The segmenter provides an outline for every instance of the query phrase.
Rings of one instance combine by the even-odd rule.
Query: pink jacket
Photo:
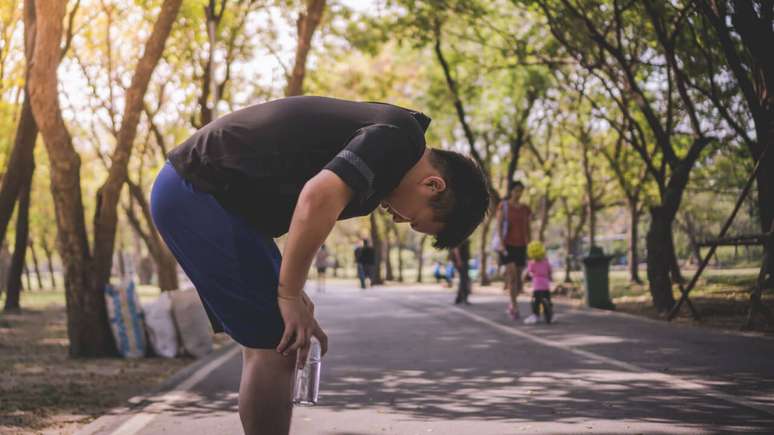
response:
[[[532,277],[533,287],[533,291],[550,290],[551,286],[551,267],[549,263],[546,259],[537,261],[531,260],[528,262],[527,271]]]

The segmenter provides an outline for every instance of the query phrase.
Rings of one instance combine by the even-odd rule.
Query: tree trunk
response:
[[[421,236],[419,243],[417,258],[418,265],[416,283],[423,283],[423,275],[424,255],[424,251],[426,240],[428,236],[426,234]]]
[[[671,247],[670,265],[670,269],[671,277],[672,281],[676,283],[684,283],[684,280],[674,244],[673,238],[673,234],[671,231],[669,235],[670,242],[669,247]]]
[[[397,244],[398,258],[398,282],[402,282],[404,281],[403,272],[403,263],[402,254],[403,248],[400,242]]]
[[[127,209],[127,218],[138,236],[143,239],[148,250],[156,265],[156,269],[158,276],[158,285],[162,291],[174,290],[179,288],[179,284],[177,274],[177,261],[167,247],[161,238],[152,222],[150,210],[146,197],[140,186],[139,186],[128,180],[129,191],[131,196],[140,207],[143,217],[149,229],[147,233],[143,230],[138,218],[134,214],[133,208]]]
[[[549,194],[546,190],[541,200],[540,215],[540,219],[538,233],[538,240],[545,243],[545,233],[547,229],[549,223],[550,217],[550,212],[554,203],[554,201],[549,198]]]
[[[22,189],[29,184],[34,168],[34,148],[38,133],[38,127],[33,114],[28,84],[25,80],[24,93],[24,99],[17,127],[13,146],[0,187],[0,245],[3,245],[8,224],[12,216],[14,205]],[[33,0],[24,1],[24,53],[27,64],[25,72],[29,75],[31,61],[35,44],[36,24]]]
[[[24,99],[16,131],[13,148],[6,167],[6,171],[2,178],[2,183],[0,187],[0,246],[3,243],[9,222],[13,214],[14,207],[20,191],[34,170],[34,164],[33,153],[38,131],[33,115],[28,91],[25,85],[24,94]]]
[[[25,268],[26,249],[28,244],[28,232],[30,189],[31,187],[29,181],[20,188],[16,224],[15,244],[8,275],[7,288],[7,294],[4,308],[6,312],[16,312],[20,310],[19,298],[22,286],[21,276]],[[29,275],[27,275],[27,289],[30,290]]]
[[[33,264],[34,271],[36,276],[36,278],[38,285],[38,289],[41,290],[44,288],[38,262],[37,255],[32,239],[28,237],[28,245],[30,252]]]
[[[674,246],[672,226],[681,203],[683,194],[688,183],[691,170],[700,156],[702,151],[709,143],[709,139],[700,136],[692,143],[685,158],[673,167],[672,173],[662,195],[661,204],[650,208],[651,220],[651,225],[646,237],[647,259],[647,274],[654,305],[659,312],[668,312],[675,304],[672,288],[673,280],[679,282],[683,280],[681,275]]]
[[[208,124],[212,121],[218,101],[218,96],[214,94],[213,99],[212,108],[208,104],[209,96],[212,91],[216,91],[217,87],[213,82],[213,71],[214,59],[216,48],[217,27],[222,16],[217,13],[216,8],[216,0],[210,0],[207,6],[204,7],[206,20],[205,26],[208,38],[208,52],[202,75],[202,91],[199,97],[199,105],[200,109],[199,122],[195,127],[200,128]],[[225,7],[225,1],[222,6]]]
[[[370,233],[372,241],[372,245],[374,250],[374,268],[372,280],[372,285],[376,285],[383,284],[384,282],[381,271],[382,246],[383,246],[379,231],[376,214],[376,210],[369,215],[370,229]]]
[[[26,257],[23,263],[23,269],[24,275],[26,279],[26,285],[24,288],[28,289],[28,291],[32,291],[32,284],[29,267],[28,269],[28,266],[27,268]]]
[[[305,76],[307,59],[311,46],[311,40],[322,18],[326,3],[326,0],[307,0],[306,5],[306,11],[299,13],[297,21],[298,42],[296,47],[295,60],[293,68],[287,84],[285,96],[294,96],[303,94],[303,83]]]
[[[761,151],[767,147],[769,147],[761,162],[761,166],[758,172],[756,180],[761,233],[765,233],[771,230],[774,220],[774,101],[769,106],[768,124],[765,132],[759,132],[760,146]],[[769,257],[763,256],[765,258],[774,258],[774,245],[764,245],[765,254]],[[770,92],[769,98],[774,99]],[[759,152],[756,158],[760,158]]]
[[[564,283],[572,283],[571,274],[571,265],[573,250],[573,233],[572,216],[568,209],[566,213],[565,232],[565,249],[566,257],[565,255],[564,273]]]
[[[392,248],[392,240],[391,240],[389,228],[386,228],[386,231],[384,233],[384,255],[383,255],[385,266],[385,281],[393,281],[395,280],[393,272],[393,268],[391,256]]]
[[[671,262],[674,257],[674,249],[672,241],[672,220],[668,218],[667,213],[663,210],[663,206],[655,206],[650,209],[651,223],[646,237],[647,251],[647,274],[651,293],[654,305],[659,312],[668,312],[674,306],[675,302],[672,290],[672,282],[670,278]]]
[[[124,248],[122,242],[117,249],[116,254],[118,262],[118,271],[121,277],[127,277],[127,271],[125,262],[124,257]]]
[[[701,9],[716,29],[727,63],[736,79],[738,88],[742,90],[741,94],[746,100],[755,124],[756,140],[747,142],[753,159],[760,160],[761,166],[757,176],[758,203],[761,233],[765,233],[771,230],[774,219],[774,65],[768,43],[774,33],[771,26],[771,2],[756,2],[734,1],[731,5],[726,2],[699,2]],[[764,246],[764,258],[774,259],[774,246],[770,244]],[[729,15],[731,27],[738,33],[741,44],[737,45],[736,37],[732,37],[728,23]]]
[[[179,288],[179,283],[177,273],[177,263],[175,259],[165,246],[163,246],[162,254],[159,259],[156,259],[158,279],[158,285],[162,291],[167,291],[174,290]]]
[[[493,220],[494,214],[488,216],[483,223],[481,234],[480,259],[479,267],[480,279],[480,285],[485,286],[489,285],[491,282],[487,269],[488,259],[488,252],[490,248],[489,241],[490,234],[489,231]]]
[[[7,286],[7,277],[9,272],[11,257],[12,255],[6,243],[0,245],[0,295],[6,290]]]
[[[403,244],[400,238],[398,232],[397,227],[394,223],[392,224],[395,237],[397,250],[398,254],[398,282],[404,282],[403,271],[403,260],[402,256],[403,248]]]
[[[57,69],[59,61],[62,26],[65,10],[65,3],[57,0],[35,0],[33,13],[28,12],[28,5],[33,5],[33,0],[26,0],[25,5],[25,24],[31,18],[37,17],[37,27],[33,54],[30,66],[28,86],[33,113],[48,152],[50,165],[51,190],[56,211],[60,256],[64,262],[69,348],[71,356],[103,356],[115,354],[115,345],[109,327],[102,288],[95,286],[93,266],[88,244],[80,186],[80,158],[74,148],[59,108]]]
[[[596,246],[596,201],[594,195],[594,188],[593,169],[588,155],[589,151],[588,147],[590,146],[587,140],[591,138],[587,138],[584,131],[582,141],[582,164],[585,181],[585,185],[586,203],[589,228],[588,240],[589,242],[589,248]]]
[[[116,139],[116,145],[111,158],[111,164],[107,179],[97,192],[96,210],[94,218],[94,262],[97,289],[102,289],[109,281],[116,235],[118,217],[117,208],[121,190],[127,179],[128,163],[131,155],[139,121],[143,110],[143,99],[153,72],[164,50],[165,43],[180,8],[181,0],[164,0],[160,12],[145,46],[142,56],[137,63],[131,83],[125,95],[125,103],[121,126]]]
[[[51,290],[57,290],[57,283],[55,277],[53,262],[53,258],[51,250],[46,239],[45,234],[41,239],[41,246],[43,250],[45,255],[49,273],[51,285]]]
[[[638,251],[639,225],[640,211],[639,209],[638,198],[628,198],[629,226],[627,245],[627,260],[629,272],[629,279],[631,283],[641,284],[642,282],[639,276],[639,255]]]

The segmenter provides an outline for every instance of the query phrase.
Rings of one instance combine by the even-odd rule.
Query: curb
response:
[[[127,400],[127,404],[121,405],[107,410],[95,419],[78,430],[74,435],[94,435],[107,428],[114,425],[117,420],[126,418],[128,413],[134,410],[140,409],[149,404],[151,398],[163,392],[172,390],[198,370],[231,350],[239,344],[232,341],[202,358],[196,360],[184,367],[180,369],[144,394],[137,395],[132,397]]]

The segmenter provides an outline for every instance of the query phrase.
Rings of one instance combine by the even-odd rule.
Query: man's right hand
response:
[[[308,347],[309,342],[316,325],[313,315],[304,303],[300,295],[294,299],[282,297],[278,297],[277,301],[284,324],[284,331],[280,342],[276,350],[286,356],[296,350],[304,347]]]
[[[321,347],[321,354],[326,355],[328,346],[328,338],[313,316],[313,306],[310,306],[300,297],[296,299],[278,298],[278,303],[285,327],[282,338],[276,350],[286,356],[295,350],[299,351],[298,359],[300,368],[304,366],[310,347],[312,336],[316,337],[320,343]]]

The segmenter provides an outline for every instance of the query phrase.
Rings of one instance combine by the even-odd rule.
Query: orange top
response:
[[[507,221],[508,221],[505,239],[505,245],[510,246],[525,246],[529,243],[528,236],[528,226],[531,215],[531,210],[528,206],[523,204],[513,205],[508,202]]]

